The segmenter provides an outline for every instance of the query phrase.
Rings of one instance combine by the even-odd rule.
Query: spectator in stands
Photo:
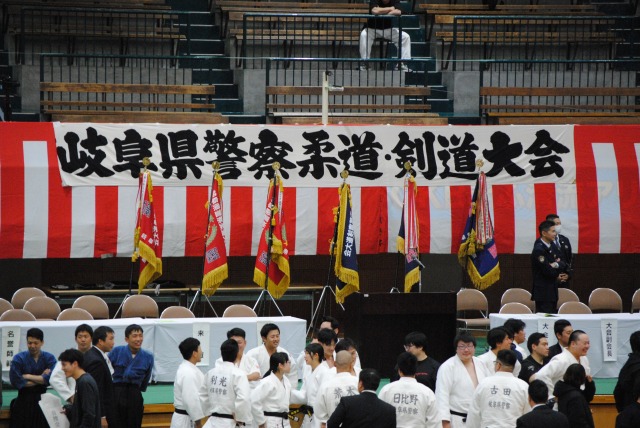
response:
[[[73,377],[75,386],[73,402],[70,409],[69,419],[71,428],[99,428],[101,425],[101,416],[99,392],[97,384],[93,377],[82,368],[83,360],[83,354],[80,350],[74,349],[68,349],[61,353],[59,357],[63,371],[67,377]]]
[[[55,356],[47,352],[41,350],[44,343],[44,335],[41,329],[31,327],[26,334],[28,350],[16,354],[11,361],[10,372],[10,381],[13,387],[18,389],[18,395],[11,403],[10,407],[11,413],[11,419],[10,426],[18,428],[26,427],[33,428],[47,428],[48,424],[38,404],[49,383],[49,379],[56,362]]]
[[[543,362],[546,364],[555,356],[562,353],[563,349],[567,347],[569,343],[569,339],[573,331],[573,327],[569,321],[564,319],[560,319],[554,322],[554,333],[558,342],[554,345],[549,347],[549,353]]]
[[[144,409],[144,400],[142,394],[146,389],[150,380],[155,358],[151,352],[142,349],[143,338],[143,330],[141,326],[136,324],[131,324],[125,328],[125,339],[126,345],[116,347],[108,354],[114,368],[113,378],[114,394],[114,401],[118,422],[116,426],[120,428],[141,428]]]
[[[595,382],[586,376],[585,368],[580,364],[576,363],[570,365],[567,369],[562,379],[556,383],[553,393],[558,399],[558,410],[562,413],[566,415],[570,422],[571,428],[594,428],[594,420],[589,405],[595,394]],[[580,389],[584,384],[584,390]]]
[[[617,383],[614,390],[614,396],[618,412],[622,412],[627,406],[635,402],[638,398],[634,393],[634,385],[640,381],[640,330],[631,334],[630,339],[631,352],[627,361],[624,365],[619,374]]]
[[[529,382],[530,377],[539,371],[544,366],[544,358],[548,355],[549,351],[548,340],[544,334],[536,332],[529,337],[527,344],[530,354],[527,358],[523,360],[519,378],[527,382]]]
[[[411,60],[411,40],[409,35],[404,30],[401,34],[397,28],[393,28],[393,18],[369,18],[361,33],[359,43],[360,57],[365,60],[369,59],[373,43],[376,38],[383,38],[392,41],[401,52],[401,59],[406,60]],[[370,14],[382,16],[400,16],[402,11],[396,7],[400,0],[370,0]],[[401,63],[401,71],[408,71],[408,67],[405,63]],[[368,65],[364,64],[359,69],[366,70]]]
[[[73,376],[68,376],[62,369],[62,361],[58,361],[55,366],[51,374],[49,381],[50,386],[55,390],[62,399],[72,404],[76,388],[75,379]],[[92,327],[86,324],[80,324],[75,331],[75,340],[77,345],[77,349],[84,354],[92,347],[92,341],[93,331]]]

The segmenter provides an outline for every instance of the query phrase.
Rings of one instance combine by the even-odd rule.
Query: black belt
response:
[[[463,422],[466,422],[467,416],[467,414],[465,413],[455,411],[451,410],[450,409],[450,414],[457,416],[459,416],[463,418]]]
[[[178,409],[177,408],[175,409],[174,410],[175,413],[188,416],[188,414],[186,410]]]
[[[213,417],[223,418],[228,419],[234,419],[234,417],[230,414],[222,414],[215,412],[214,412],[210,415]]]
[[[264,411],[264,415],[270,417],[278,417],[284,419],[288,419],[288,413],[286,412],[274,412]]]

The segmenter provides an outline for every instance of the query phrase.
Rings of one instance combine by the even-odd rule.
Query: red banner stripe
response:
[[[596,167],[592,148],[593,136],[596,131],[597,127],[589,126],[576,126],[574,129],[574,141],[576,161],[576,184],[578,211],[578,215],[579,245],[578,252],[583,253],[599,253],[599,220],[598,197]]]
[[[296,230],[296,199],[297,195],[296,188],[292,187],[284,187],[284,198],[283,203],[285,227],[289,255],[295,255]]]
[[[418,187],[418,191],[416,199],[416,211],[418,219],[419,231],[419,248],[421,254],[429,252],[430,245],[431,225],[429,206],[429,189],[426,185],[422,187]]]
[[[25,171],[23,161],[24,157],[22,141],[25,137],[22,133],[18,135],[6,132],[0,145],[0,161],[2,165],[2,174],[0,178],[0,212],[2,241],[0,245],[0,258],[22,258],[24,241],[24,214],[25,200],[24,189]]]
[[[152,192],[154,213],[155,211],[157,225],[160,233],[160,248],[163,249],[163,237],[162,232],[164,229],[164,187],[155,187],[154,185]],[[156,256],[162,257],[162,250],[160,255],[156,251]]]
[[[387,199],[385,187],[367,187],[361,189],[361,205],[360,209],[361,215],[360,234],[359,238],[360,246],[357,250],[359,254],[386,252],[388,239],[387,214]]]
[[[229,228],[229,223],[225,218],[225,230],[229,230],[229,247],[228,251],[230,256],[246,256],[251,254],[253,211],[252,197],[253,191],[251,187],[234,187],[231,191],[231,211],[232,215]]]
[[[473,188],[470,186],[451,186],[450,189],[451,213],[451,253],[457,253],[461,242],[462,236],[469,213]]]
[[[494,228],[494,239],[499,253],[513,253],[515,246],[515,232],[513,185],[494,185],[491,187],[493,196]]]
[[[207,211],[206,204],[210,196],[208,187],[187,187],[186,202],[186,211],[185,256],[192,256],[203,257],[205,242],[204,238],[207,226]]]
[[[104,254],[116,254],[117,250],[117,237],[118,205],[118,187],[106,186],[104,187],[95,187],[95,223],[94,257],[99,257]]]
[[[330,243],[333,237],[335,227],[334,220],[333,208],[338,207],[339,201],[339,194],[337,188],[318,188],[318,206],[317,241],[317,254],[329,254],[329,249]]]
[[[534,184],[536,214],[536,228],[541,222],[545,220],[547,215],[557,213],[555,184],[548,184]]]

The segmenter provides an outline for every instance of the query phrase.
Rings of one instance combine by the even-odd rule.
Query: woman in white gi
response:
[[[291,402],[294,404],[302,404],[307,406],[303,409],[306,413],[302,427],[305,428],[320,428],[320,421],[313,417],[313,404],[316,399],[317,393],[322,382],[329,369],[327,365],[323,364],[324,354],[323,346],[316,343],[310,343],[305,349],[304,360],[306,364],[311,370],[304,370],[305,376],[300,391],[293,389],[291,393]]]
[[[290,372],[291,366],[288,354],[283,352],[276,352],[270,356],[270,366],[264,377],[252,393],[252,411],[254,422],[260,428],[290,428],[288,416],[291,391],[291,385],[286,375]]]
[[[435,393],[443,428],[463,428],[466,424],[467,414],[474,392],[480,381],[491,374],[486,372],[485,366],[479,359],[474,356],[476,341],[474,337],[468,333],[464,332],[457,335],[453,341],[456,348],[456,354],[441,365],[438,371]]]
[[[238,342],[233,339],[228,339],[221,344],[221,351],[222,361],[206,374],[204,388],[208,396],[208,404],[207,413],[210,417],[203,428],[235,428],[237,423],[242,423],[249,427],[252,420],[251,411],[250,387],[246,373],[234,364],[240,352]]]

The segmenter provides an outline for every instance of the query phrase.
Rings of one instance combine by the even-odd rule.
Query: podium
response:
[[[456,332],[456,292],[435,292],[433,293],[354,293],[345,300],[344,334],[355,341],[358,349],[362,367],[377,369],[384,378],[389,378],[393,372],[397,357],[404,349],[404,336],[413,331],[422,331],[427,337],[426,353],[441,363],[454,354],[453,342]]]

